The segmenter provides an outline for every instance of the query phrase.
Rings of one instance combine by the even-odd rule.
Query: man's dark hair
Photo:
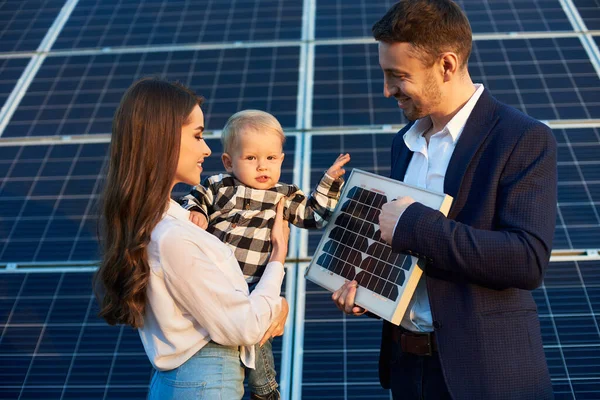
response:
[[[386,14],[372,26],[372,32],[375,39],[384,43],[409,42],[417,52],[416,56],[427,66],[431,66],[440,54],[447,51],[451,51],[457,54],[461,67],[466,67],[471,51],[472,41],[472,33],[470,25],[466,16],[457,4],[450,0],[401,0],[390,8]]]

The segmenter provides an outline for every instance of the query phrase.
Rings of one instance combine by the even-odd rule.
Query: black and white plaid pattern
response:
[[[300,228],[313,229],[322,228],[333,213],[339,199],[343,182],[342,177],[336,180],[325,174],[309,198],[295,185],[277,183],[273,188],[265,190],[257,189],[246,186],[230,174],[220,174],[206,178],[201,184],[193,188],[191,193],[182,198],[182,206],[189,210],[202,212],[210,223],[207,230],[232,248],[248,282],[257,281],[262,274],[268,261],[271,248],[270,235],[276,213],[276,206],[282,197],[287,197],[283,216],[291,223]]]

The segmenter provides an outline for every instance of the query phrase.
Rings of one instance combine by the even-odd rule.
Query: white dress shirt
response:
[[[239,265],[231,249],[214,236],[198,227],[189,221],[189,212],[171,199],[167,210],[162,219],[153,230],[148,248],[148,257],[151,271],[147,292],[147,300],[143,327],[138,330],[146,352],[153,366],[159,370],[169,370],[180,366],[211,340],[221,345],[240,346],[240,358],[244,365],[254,369],[254,345],[259,342],[275,317],[279,314],[281,307],[280,290],[285,271],[281,262],[270,262],[254,291],[250,294]]]
[[[469,100],[461,109],[447,124],[442,130],[431,135],[428,144],[424,136],[433,127],[430,117],[419,119],[403,136],[406,146],[414,153],[406,171],[404,182],[410,184],[438,192],[443,193],[444,189],[444,181],[447,168],[457,142],[473,109],[484,89],[483,85],[475,84],[476,90]],[[419,332],[429,332],[434,331],[430,305],[424,277],[422,276],[401,323],[403,327],[409,330]]]

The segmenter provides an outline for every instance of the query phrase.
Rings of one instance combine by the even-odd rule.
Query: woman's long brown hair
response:
[[[145,78],[134,83],[124,95],[114,117],[112,131],[108,169],[103,193],[100,231],[103,256],[100,266],[94,278],[94,289],[100,305],[99,315],[110,324],[125,324],[137,328],[142,326],[146,302],[146,290],[150,275],[147,251],[153,229],[161,219],[166,209],[176,171],[179,155],[182,127],[195,106],[201,104],[201,99],[184,86],[157,78]]]

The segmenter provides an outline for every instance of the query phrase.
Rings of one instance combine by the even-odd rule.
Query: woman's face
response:
[[[202,170],[203,160],[211,154],[211,150],[203,139],[204,123],[204,116],[202,111],[198,105],[196,105],[188,118],[188,123],[182,126],[180,152],[173,186],[177,183],[182,182],[194,186],[200,184],[200,177]]]

